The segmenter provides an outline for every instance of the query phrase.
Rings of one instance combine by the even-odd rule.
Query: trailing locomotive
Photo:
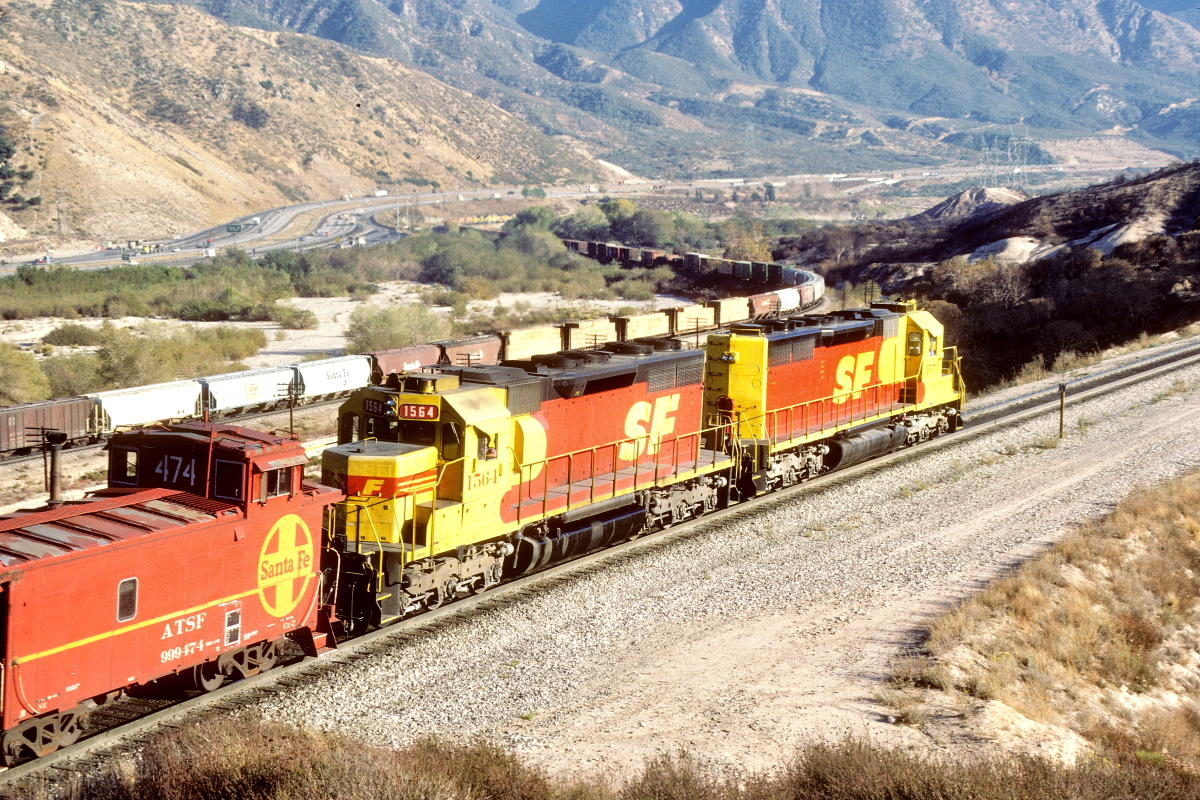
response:
[[[680,340],[662,339],[657,345],[611,342],[590,351],[568,351],[490,367],[441,367],[437,371],[392,375],[385,385],[360,389],[340,408],[339,445],[324,452],[322,479],[349,495],[340,508],[333,544],[351,575],[340,581],[338,616],[358,632],[483,588],[508,575],[524,574],[650,529],[670,525],[849,464],[957,429],[965,396],[955,350],[942,346],[943,327],[928,313],[906,304],[878,303],[867,309],[731,325],[727,331],[709,335],[704,349],[682,349]]]

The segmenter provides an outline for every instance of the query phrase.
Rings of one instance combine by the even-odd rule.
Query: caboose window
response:
[[[214,496],[222,499],[243,500],[243,465],[237,462],[220,460],[215,460],[214,467]]]
[[[131,621],[137,614],[137,604],[138,582],[136,578],[129,578],[121,581],[118,586],[117,611],[117,622],[124,622]]]
[[[274,497],[284,495],[290,493],[290,482],[291,470],[286,468],[267,471],[263,475],[265,497]]]
[[[240,638],[240,609],[234,609],[226,612],[225,616],[224,637],[224,642],[225,646],[233,645],[239,642]]]
[[[138,450],[126,448],[114,448],[110,454],[110,461],[109,480],[113,483],[129,485],[137,485]]]

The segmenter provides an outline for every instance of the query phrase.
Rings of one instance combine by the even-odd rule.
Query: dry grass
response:
[[[246,719],[223,718],[165,733],[147,745],[140,759],[126,761],[84,778],[62,796],[95,800],[285,800],[305,798],[336,800],[825,800],[879,800],[933,798],[944,800],[1092,800],[1096,798],[1200,798],[1200,779],[1169,759],[1133,755],[1066,768],[1027,758],[950,763],[876,746],[862,739],[810,744],[778,773],[748,776],[736,781],[720,777],[686,753],[659,756],[623,785],[588,778],[554,779],[494,746],[426,742],[400,750],[370,747],[350,739]],[[34,788],[22,796],[30,798],[45,794]]]
[[[1200,769],[1200,710],[1189,675],[1200,648],[1200,550],[1200,472],[1130,497],[1104,519],[1086,525],[1051,549],[936,620],[929,630],[922,656],[900,662],[893,668],[892,682],[965,692],[982,700],[1000,700],[1030,718],[1068,726],[1101,747],[1118,754],[1166,753]]]

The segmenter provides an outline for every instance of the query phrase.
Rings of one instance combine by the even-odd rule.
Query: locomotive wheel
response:
[[[225,683],[226,676],[219,668],[215,661],[209,661],[193,668],[193,682],[196,688],[205,693],[214,691]]]

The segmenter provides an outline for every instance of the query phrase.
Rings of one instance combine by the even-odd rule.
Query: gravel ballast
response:
[[[1188,472],[1200,462],[1200,367],[1192,367],[1067,409],[1068,439],[1057,441],[1058,415],[1049,415],[947,446],[864,476],[775,502],[758,512],[393,647],[251,707],[265,717],[356,735],[373,744],[402,745],[425,736],[486,737],[511,747],[553,771],[634,769],[655,753],[688,750],[704,761],[732,771],[776,767],[809,737],[866,734],[880,741],[918,747],[942,747],[915,729],[888,724],[887,711],[874,698],[887,665],[934,613],[1086,519],[1102,514],[1131,491]]]

